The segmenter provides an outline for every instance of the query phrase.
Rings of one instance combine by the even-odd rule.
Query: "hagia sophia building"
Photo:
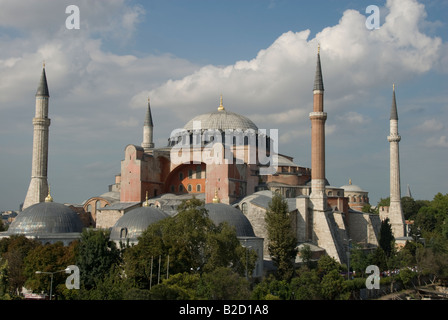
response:
[[[182,201],[193,197],[203,200],[211,218],[216,224],[226,222],[233,226],[242,245],[257,252],[258,258],[254,276],[261,276],[270,261],[265,216],[274,193],[280,193],[286,200],[299,247],[309,245],[315,259],[326,253],[342,263],[346,263],[350,243],[356,243],[367,249],[378,247],[378,234],[382,220],[389,217],[396,240],[405,237],[405,226],[400,199],[398,115],[394,87],[390,123],[391,132],[388,137],[391,155],[391,206],[378,214],[361,212],[363,206],[369,204],[368,192],[350,182],[342,187],[334,187],[326,180],[325,165],[325,123],[328,115],[324,110],[324,89],[320,53],[318,49],[313,92],[313,108],[310,112],[311,130],[311,169],[297,165],[292,157],[278,153],[276,131],[261,130],[249,118],[231,111],[224,105],[222,95],[218,106],[187,121],[183,128],[173,130],[166,146],[156,147],[153,141],[154,125],[149,98],[148,100],[141,145],[130,144],[125,147],[120,173],[115,176],[115,181],[104,194],[93,196],[81,204],[61,204],[53,201],[47,180],[49,120],[48,114],[49,92],[44,65],[36,95],[31,180],[22,209],[6,232],[0,233],[0,238],[16,234],[21,234],[47,242],[61,241],[67,244],[80,237],[83,228],[110,229],[110,239],[118,243],[136,243],[140,234],[152,223],[177,214],[177,207]]]

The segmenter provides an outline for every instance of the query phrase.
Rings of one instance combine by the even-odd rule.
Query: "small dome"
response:
[[[204,205],[208,211],[210,219],[217,225],[221,223],[226,222],[231,226],[235,227],[236,231],[236,235],[239,237],[255,237],[255,235],[252,226],[246,216],[239,210],[229,205],[221,203],[208,203]]]
[[[111,240],[117,241],[126,239],[135,240],[148,228],[148,226],[161,220],[169,216],[161,210],[157,208],[150,206],[143,206],[132,210],[120,217],[112,228],[110,236]]]
[[[351,178],[348,185],[341,186],[340,188],[344,189],[345,192],[367,192],[363,190],[362,189],[362,188],[357,185],[353,185],[351,182]]]
[[[195,117],[188,122],[183,128],[189,131],[193,131],[193,122],[200,122],[200,126],[202,130],[226,130],[230,129],[237,130],[246,130],[251,129],[257,132],[258,128],[251,120],[244,116],[231,112],[222,109],[217,111],[200,115]]]
[[[25,234],[29,235],[34,234],[63,233],[82,232],[83,226],[81,221],[76,212],[67,206],[63,204],[51,202],[42,202],[33,205],[27,208],[17,215],[15,219],[11,224],[8,230],[8,234]]]

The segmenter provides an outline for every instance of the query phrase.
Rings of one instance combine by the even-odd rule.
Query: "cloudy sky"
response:
[[[298,165],[310,167],[310,126],[309,113],[312,109],[312,89],[318,43],[320,43],[325,92],[325,108],[327,112],[327,177],[332,186],[346,185],[349,179],[369,192],[372,204],[389,195],[389,119],[393,82],[396,86],[399,119],[402,195],[409,183],[414,199],[431,199],[437,192],[448,193],[448,94],[446,87],[448,76],[448,53],[447,0],[373,0],[369,2],[350,0],[307,1],[289,0],[181,0],[162,1],[88,0],[81,1],[27,0],[0,0],[0,210],[17,210],[25,197],[31,174],[32,141],[35,95],[44,59],[50,94],[50,141],[48,178],[55,202],[78,203],[107,191],[118,172],[126,144],[140,144],[147,100],[150,95],[154,122],[156,146],[165,146],[172,130],[183,127],[193,116],[216,110],[222,93],[226,109],[249,117],[262,129],[279,129],[279,152],[292,156]],[[66,29],[66,8],[69,4],[78,6],[80,13],[80,29]],[[366,13],[367,5],[377,5],[380,9],[379,29],[368,30],[365,23],[371,12]]]

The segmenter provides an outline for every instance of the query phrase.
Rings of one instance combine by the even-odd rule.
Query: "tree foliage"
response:
[[[81,286],[89,290],[95,287],[97,282],[102,281],[109,272],[112,266],[119,262],[120,255],[115,243],[109,240],[109,232],[104,230],[83,229],[80,241],[76,251],[76,264],[80,271],[80,278]]]
[[[292,229],[292,219],[289,214],[288,205],[286,201],[281,194],[275,193],[273,196],[266,214],[265,220],[267,225],[268,241],[268,247],[270,255],[277,269],[277,274],[280,279],[289,279],[293,276],[295,259],[298,253],[297,244],[297,240]]]
[[[236,236],[236,231],[226,223],[216,226],[209,217],[202,201],[195,199],[184,202],[180,205],[176,216],[167,218],[149,226],[139,239],[138,245],[125,249],[123,256],[126,274],[133,283],[141,288],[149,288],[154,284],[161,283],[158,271],[160,260],[160,269],[173,274],[188,272],[211,272],[220,267],[228,268],[241,275],[245,274],[247,268],[250,275],[255,265],[256,255],[253,250],[246,251],[241,245]]]

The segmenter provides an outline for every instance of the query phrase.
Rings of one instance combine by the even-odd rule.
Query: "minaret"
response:
[[[325,171],[325,123],[327,118],[327,114],[324,110],[324,89],[320,57],[320,46],[318,49],[316,70],[313,91],[314,98],[313,109],[309,116],[311,121],[311,193],[310,197],[313,201],[314,208],[318,210],[326,210],[326,199],[325,186],[326,182]]]
[[[387,137],[390,144],[390,204],[388,216],[392,229],[395,238],[405,236],[405,228],[404,217],[401,204],[400,168],[399,153],[399,141],[402,139],[398,132],[398,117],[395,92],[395,85],[393,85],[393,95],[390,119],[390,135]]]
[[[153,126],[154,128],[152,117],[150,105],[150,100],[148,96],[148,103],[146,115],[144,123],[143,132],[143,141],[141,145],[144,149],[145,152],[147,152],[154,148],[153,137]]]
[[[49,133],[50,119],[48,118],[49,102],[49,93],[47,83],[45,68],[45,64],[44,63],[39,85],[36,94],[35,116],[33,120],[34,131],[33,136],[33,142],[32,165],[31,179],[27,194],[23,205],[23,209],[37,203],[43,202],[48,194],[47,170],[48,164],[48,149]]]

